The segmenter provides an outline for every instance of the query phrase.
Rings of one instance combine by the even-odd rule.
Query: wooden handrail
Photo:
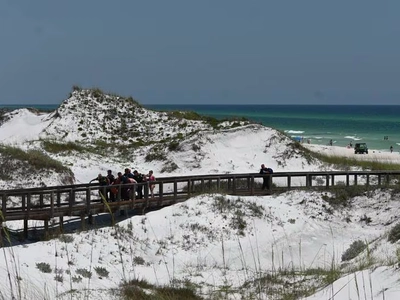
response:
[[[23,220],[26,227],[29,219],[38,219],[47,221],[54,217],[60,217],[60,228],[63,216],[78,215],[83,221],[85,216],[91,216],[97,213],[107,213],[108,211],[98,193],[99,191],[108,192],[111,186],[101,186],[99,184],[88,183],[84,184],[63,185],[33,188],[0,190],[1,208],[3,218],[0,222],[10,220]],[[188,199],[196,193],[206,192],[214,187],[217,191],[222,187],[231,194],[244,195],[253,195],[261,193],[260,179],[266,175],[255,173],[237,173],[233,174],[214,174],[159,177],[152,183],[157,187],[154,199],[149,194],[149,182],[145,182],[133,184],[120,184],[112,186],[118,188],[117,201],[109,204],[114,213],[117,209],[138,209],[142,211],[150,207],[160,207]],[[268,175],[268,180],[272,180],[275,184],[274,188],[283,189],[306,188],[322,188],[327,189],[338,184],[337,178],[342,177],[343,184],[347,186],[364,184],[369,187],[374,182],[378,185],[389,185],[393,177],[400,176],[400,170],[391,171],[379,170],[377,171],[319,171],[309,172],[305,171],[293,172],[276,172]],[[129,200],[121,199],[121,191],[123,187],[131,188]],[[143,185],[143,199],[139,199],[135,192],[136,187]],[[17,206],[10,206],[6,203],[10,197],[14,198],[12,203],[18,203],[18,197],[21,204]],[[293,185],[296,177],[301,181],[302,185]],[[376,181],[371,180],[373,176],[377,177]],[[27,233],[27,228],[23,231]]]

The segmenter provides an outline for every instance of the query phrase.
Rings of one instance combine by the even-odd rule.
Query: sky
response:
[[[400,21],[398,17],[400,2],[396,0],[280,1],[256,0],[252,1],[224,0],[215,1],[159,0],[150,1],[120,0],[53,1],[5,0],[0,2],[0,87],[1,93],[0,104],[60,104],[67,96],[74,84],[85,88],[98,87],[105,91],[133,97],[144,104],[398,104],[400,69]]]
[[[13,292],[16,299],[58,299],[115,300],[120,299],[114,289],[124,281],[143,280],[155,285],[188,282],[202,286],[203,299],[212,299],[211,293],[227,289],[233,292],[225,299],[250,299],[249,294],[240,297],[239,293],[256,293],[258,299],[271,299],[266,295],[257,291],[258,284],[250,285],[251,281],[282,273],[287,275],[281,291],[289,291],[287,282],[299,279],[301,289],[315,280],[305,281],[306,274],[323,274],[320,268],[329,271],[341,269],[343,276],[304,300],[324,300],[375,299],[400,300],[399,261],[399,243],[387,242],[387,234],[398,222],[400,210],[399,193],[385,189],[378,189],[352,198],[347,206],[340,208],[332,207],[325,199],[336,196],[326,191],[307,191],[303,189],[267,195],[237,197],[229,194],[210,194],[196,195],[184,202],[142,215],[127,213],[125,218],[118,218],[116,227],[109,226],[111,220],[108,214],[94,215],[95,222],[100,228],[89,230],[71,230],[65,239],[53,238],[38,242],[37,235],[44,225],[41,220],[29,220],[30,240],[25,243],[16,242],[0,250],[0,299],[12,299]],[[289,138],[278,139],[276,130],[261,126],[248,126],[225,131],[205,130],[194,138],[200,149],[194,150],[191,143],[185,143],[183,151],[171,152],[170,156],[181,167],[174,175],[229,173],[247,173],[253,163],[261,161],[278,172],[284,165],[285,171],[313,171],[326,169],[317,162],[309,164],[304,156],[292,155],[283,161],[282,156],[288,149]],[[71,129],[77,121],[71,114],[61,113],[61,118],[49,118],[51,113],[38,114],[24,109],[13,113],[12,118],[0,126],[0,139],[6,144],[16,147],[41,147],[40,133],[49,128],[49,119]],[[78,152],[64,155],[48,153],[73,170],[78,183],[96,176],[100,167],[104,171],[112,165],[137,163],[140,170],[154,168],[156,178],[168,177],[160,172],[163,163],[158,161],[149,162],[128,157],[98,156]],[[354,241],[364,241],[369,247],[350,261],[342,262],[341,257]],[[16,233],[22,232],[23,221],[6,221],[1,224]],[[64,217],[64,229],[79,228],[80,217]],[[348,149],[341,147],[319,147],[320,151],[329,154],[331,149],[346,155]],[[42,176],[47,185],[57,185],[56,176]],[[292,185],[305,186],[304,178],[292,177]],[[286,178],[274,177],[273,182],[278,186],[287,185]],[[43,273],[37,265],[47,263],[53,272]],[[60,131],[52,136],[55,140],[65,139],[64,133]],[[17,184],[24,184],[25,178],[32,186],[32,177],[22,177]],[[107,278],[95,271],[99,268],[110,273]],[[93,273],[90,279],[80,275],[82,270]],[[399,156],[388,153],[386,157],[398,162]],[[95,119],[99,114],[86,113],[87,119]],[[68,197],[61,196],[60,202],[68,204]],[[377,161],[382,158],[372,153],[370,157]],[[78,192],[76,199],[77,203],[84,200]],[[303,271],[296,278],[293,269]],[[366,178],[359,178],[358,184],[364,183]],[[105,132],[96,126],[98,135]],[[152,114],[154,123],[160,117]],[[75,100],[70,109],[78,103],[83,101]],[[88,128],[88,134],[93,135],[93,130]],[[58,223],[58,217],[49,224]],[[163,130],[170,131],[167,124]],[[321,186],[325,179],[319,178]],[[94,187],[93,200],[97,191]],[[216,206],[219,200],[222,206]],[[369,217],[371,222],[364,221]],[[7,208],[11,206],[7,200]]]

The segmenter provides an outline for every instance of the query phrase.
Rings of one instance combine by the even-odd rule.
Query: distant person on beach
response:
[[[265,190],[270,191],[271,185],[270,187],[271,180],[271,176],[267,176],[267,175],[272,173],[272,169],[268,168],[263,164],[262,164],[260,169],[259,174],[262,174],[266,176],[263,176],[263,181],[262,190]]]
[[[393,150],[393,146],[390,146],[390,151],[392,154]]]
[[[353,146],[352,141],[351,140],[349,145],[351,149]]]
[[[330,139],[329,144],[331,147],[333,145],[333,141],[334,140]]]

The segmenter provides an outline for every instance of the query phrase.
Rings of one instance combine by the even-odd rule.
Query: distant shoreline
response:
[[[386,163],[396,163],[400,164],[400,155],[399,151],[393,151],[392,153],[389,151],[384,151],[380,150],[370,149],[368,154],[355,154],[353,148],[350,148],[338,146],[328,146],[313,144],[303,144],[303,146],[312,151],[318,153],[326,155],[331,156],[345,157],[354,158],[358,160],[374,161],[378,161]]]

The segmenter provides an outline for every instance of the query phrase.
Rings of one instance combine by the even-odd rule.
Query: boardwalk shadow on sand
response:
[[[41,225],[28,228],[28,238],[24,240],[24,235],[23,228],[19,229],[11,229],[7,228],[3,229],[1,234],[2,239],[0,247],[6,247],[29,244],[56,238],[64,234],[70,234],[114,226],[113,225],[113,216],[109,213],[100,213],[92,216],[92,223],[89,217],[85,217],[85,224],[81,224],[81,217],[70,217],[64,220],[62,227],[63,231],[61,232],[58,218],[54,218],[54,222],[49,222],[49,231],[46,237],[46,232],[42,221],[37,221],[43,224]],[[144,211],[141,209],[123,210],[119,211],[114,214],[114,224],[117,225],[118,223],[135,216],[143,215],[149,212],[158,210],[164,207],[156,207],[147,209]]]

